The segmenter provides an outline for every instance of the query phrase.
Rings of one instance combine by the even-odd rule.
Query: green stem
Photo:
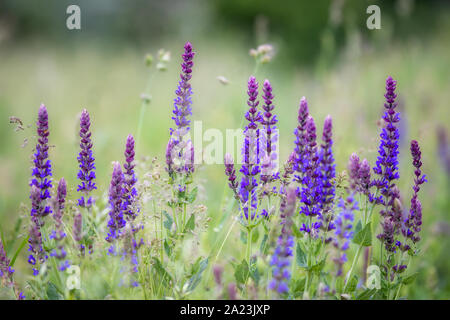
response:
[[[248,227],[247,230],[247,248],[246,252],[247,260],[250,267],[250,262],[252,247],[252,239],[253,227]]]
[[[346,281],[344,288],[344,292],[346,292],[346,290],[351,279],[353,271],[356,265],[360,255],[362,247],[362,245],[359,245],[358,248],[357,252],[353,260],[352,265],[347,278]]]

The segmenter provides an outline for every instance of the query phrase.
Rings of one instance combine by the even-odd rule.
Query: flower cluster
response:
[[[41,228],[44,224],[43,218],[51,213],[51,209],[47,201],[51,199],[50,190],[52,186],[51,175],[51,162],[48,158],[48,152],[49,148],[48,141],[49,132],[47,108],[43,104],[39,107],[37,126],[37,133],[38,137],[34,157],[34,166],[32,171],[31,190],[30,198],[31,200],[31,217],[30,236],[28,240],[29,246],[28,250],[30,253],[28,261],[33,267],[33,274],[36,275],[40,272],[35,266],[37,262],[42,263],[47,257],[43,248],[42,243]]]
[[[343,264],[347,261],[347,256],[345,252],[350,246],[350,242],[353,236],[353,230],[352,232],[354,217],[354,213],[352,212],[359,210],[358,203],[354,199],[353,195],[351,195],[346,199],[340,198],[337,206],[341,209],[334,222],[336,227],[334,234],[333,241],[334,246],[337,250],[338,256],[332,260],[337,264],[337,271],[336,275],[341,277],[342,273],[342,268]]]
[[[257,108],[260,102],[257,100],[258,92],[258,83],[255,77],[249,77],[248,86],[248,102],[249,110],[246,112],[245,117],[248,123],[244,130],[244,141],[242,149],[243,164],[240,170],[242,174],[240,183],[239,192],[242,208],[242,213],[246,221],[251,221],[257,217],[257,190],[258,182],[256,178],[260,171],[260,139],[259,135],[258,124],[261,120],[261,115]]]
[[[193,60],[195,53],[190,42],[187,42],[184,47],[184,52],[182,56],[183,61],[181,65],[182,70],[179,83],[175,93],[177,97],[174,100],[173,119],[176,125],[176,129],[170,128],[170,136],[166,151],[166,158],[167,170],[171,176],[175,172],[184,172],[188,175],[194,171],[194,149],[191,141],[185,137],[190,129],[190,120],[188,116],[192,115],[192,90],[190,82],[192,76]]]
[[[79,206],[87,208],[91,207],[92,203],[92,197],[89,195],[92,190],[97,189],[94,180],[96,178],[95,171],[95,166],[92,149],[93,144],[91,140],[90,123],[90,117],[88,112],[85,108],[81,113],[80,122],[80,130],[79,134],[80,138],[80,149],[81,149],[77,158],[79,165],[78,177],[80,181],[77,191],[83,194],[78,201]]]
[[[65,179],[61,178],[58,184],[56,197],[54,198],[54,202],[53,206],[54,210],[53,218],[55,223],[55,230],[53,230],[50,236],[50,239],[54,239],[57,244],[56,246],[50,254],[50,256],[54,257],[61,261],[59,266],[59,270],[62,271],[66,270],[70,265],[69,261],[65,260],[67,253],[64,247],[63,240],[66,236],[66,233],[64,232],[63,217],[67,192],[67,187]]]
[[[320,205],[321,213],[319,217],[320,223],[320,228],[326,232],[333,230],[334,226],[332,220],[332,208],[334,203],[335,193],[335,187],[333,184],[333,180],[336,176],[334,160],[332,148],[333,144],[332,135],[332,120],[331,116],[327,116],[324,123],[321,148],[319,154],[319,164],[320,192],[321,198]]]
[[[124,179],[123,202],[123,208],[125,216],[127,220],[132,221],[136,218],[139,210],[136,206],[137,191],[135,187],[137,180],[134,170],[135,166],[134,161],[135,153],[134,149],[135,143],[133,136],[129,135],[127,138],[125,151],[124,154],[125,158],[125,162],[123,166],[124,170]]]
[[[121,231],[125,226],[126,222],[123,215],[123,189],[124,177],[123,173],[121,169],[120,163],[116,162],[113,167],[113,171],[110,185],[109,190],[109,200],[110,206],[108,226],[109,232],[106,238],[107,242],[112,242],[120,237]]]
[[[412,243],[415,244],[420,241],[419,231],[421,231],[422,219],[422,206],[420,201],[418,198],[418,194],[420,190],[420,186],[427,181],[425,175],[422,175],[421,166],[422,166],[421,155],[421,151],[419,145],[417,141],[413,140],[411,143],[411,153],[413,160],[413,165],[415,168],[414,174],[415,176],[413,188],[414,193],[411,199],[410,211],[408,216],[405,220],[405,227],[402,231],[405,237],[411,239]],[[409,250],[409,245],[404,244],[401,247],[403,251]]]
[[[309,117],[306,123],[306,130],[304,150],[303,154],[298,157],[303,162],[297,166],[303,176],[296,175],[297,180],[301,185],[299,192],[298,192],[302,205],[299,212],[309,218],[308,224],[303,223],[301,230],[313,237],[317,237],[317,232],[321,225],[321,223],[317,221],[313,221],[312,218],[317,217],[320,213],[320,203],[322,196],[320,191],[321,183],[319,180],[319,159],[316,140],[316,127],[313,118]]]
[[[278,139],[278,134],[276,130],[277,117],[272,113],[275,107],[273,104],[274,97],[272,93],[272,87],[269,80],[265,79],[263,86],[263,95],[264,103],[262,107],[264,111],[260,120],[260,122],[264,129],[259,131],[262,133],[261,138],[262,151],[261,180],[264,186],[275,180],[279,179],[279,172],[277,172],[277,154],[276,150]]]
[[[274,290],[281,294],[288,293],[288,282],[291,278],[290,269],[289,271],[291,256],[293,255],[294,239],[292,235],[292,226],[293,222],[292,220],[296,205],[296,189],[292,187],[288,189],[285,203],[282,207],[282,214],[284,219],[281,234],[278,239],[275,251],[271,259],[270,264],[273,268],[273,278],[269,285],[269,289]]]
[[[363,193],[361,194],[369,195],[369,192],[371,184],[371,178],[370,167],[369,163],[366,159],[360,160],[356,153],[353,153],[350,157],[348,164],[349,180],[349,187],[352,192]]]
[[[33,161],[34,165],[32,172],[32,179],[30,185],[36,187],[39,192],[39,199],[36,207],[31,209],[31,216],[36,217],[37,218],[36,222],[41,225],[43,225],[43,218],[51,213],[51,209],[47,202],[47,200],[51,198],[50,193],[50,189],[52,186],[51,175],[52,177],[51,166],[51,162],[48,158],[48,152],[49,148],[48,141],[49,132],[47,108],[42,104],[40,107],[38,114],[37,129],[37,133],[38,137]]]
[[[382,225],[383,231],[377,237],[384,243],[385,247],[388,252],[395,252],[395,243],[394,239],[395,235],[399,233],[402,227],[402,214],[399,197],[400,199],[399,191],[394,181],[399,180],[398,165],[398,147],[399,131],[396,124],[401,120],[399,114],[395,109],[397,106],[395,90],[397,83],[389,76],[386,81],[386,92],[385,96],[386,100],[384,106],[386,110],[384,114],[383,119],[386,125],[382,130],[380,137],[379,155],[376,162],[376,166],[372,169],[379,177],[370,183],[374,186],[382,193],[380,197],[369,195],[371,201],[383,204],[384,208],[380,213],[383,218]]]
[[[14,271],[14,270],[10,265],[10,261],[7,256],[4,247],[2,240],[0,238],[0,283],[4,283],[8,285],[12,285],[12,278]]]

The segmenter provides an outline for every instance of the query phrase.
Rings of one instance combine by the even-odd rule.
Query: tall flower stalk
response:
[[[124,176],[119,162],[114,163],[112,176],[110,185],[109,190],[109,202],[110,206],[108,226],[109,230],[106,239],[108,242],[113,243],[122,235],[122,230],[126,224],[123,213],[123,190]],[[110,249],[110,253],[114,254],[116,253],[114,243]]]
[[[94,181],[96,177],[95,172],[95,166],[92,148],[93,146],[91,139],[90,122],[90,117],[88,112],[85,108],[81,113],[80,122],[80,129],[79,133],[80,139],[80,149],[81,149],[77,158],[79,165],[78,179],[80,180],[77,191],[82,194],[78,201],[78,205],[83,208],[89,208],[93,205],[93,200],[90,194],[92,190],[97,189]]]
[[[50,238],[55,240],[56,246],[50,254],[50,256],[55,258],[61,261],[59,267],[58,267],[60,271],[64,271],[70,266],[70,262],[66,260],[67,253],[64,247],[63,241],[66,237],[66,234],[64,230],[63,219],[66,198],[67,192],[67,185],[65,179],[62,177],[58,183],[57,191],[53,206],[54,210],[53,218],[55,223],[55,229],[51,232]]]
[[[264,103],[262,106],[263,111],[260,122],[263,128],[261,131],[262,132],[261,139],[262,152],[261,177],[262,186],[264,195],[268,195],[270,200],[270,190],[265,190],[270,187],[270,183],[280,178],[279,177],[277,162],[277,156],[278,134],[276,126],[278,121],[276,116],[272,113],[275,107],[273,104],[274,95],[272,93],[272,86],[267,78],[263,84],[263,97]]]
[[[192,115],[192,89],[190,81],[192,77],[193,60],[195,53],[190,42],[187,42],[184,47],[184,51],[182,58],[180,79],[175,94],[173,114],[172,118],[175,124],[175,128],[170,128],[170,137],[166,151],[166,169],[170,178],[170,182],[173,186],[172,190],[174,199],[172,204],[173,212],[173,217],[178,232],[182,233],[185,227],[187,218],[187,198],[189,194],[188,186],[192,181],[191,177],[194,170],[194,148],[192,142],[189,137],[190,125],[191,121],[188,117]]]
[[[34,165],[32,170],[31,191],[30,200],[31,198],[31,217],[30,236],[28,241],[30,254],[28,260],[29,264],[33,266],[33,275],[39,275],[39,265],[45,261],[47,257],[43,248],[42,240],[41,229],[44,224],[44,217],[48,215],[52,212],[48,202],[51,198],[50,193],[50,189],[52,186],[51,173],[51,162],[48,158],[48,152],[49,148],[48,141],[49,132],[47,108],[43,104],[39,107],[37,126],[37,142],[33,159]]]
[[[291,277],[290,269],[291,259],[293,255],[294,239],[292,235],[292,227],[293,223],[292,219],[296,208],[296,191],[294,187],[290,187],[287,191],[287,196],[284,203],[280,209],[284,219],[281,234],[278,239],[275,251],[271,259],[270,264],[273,267],[272,280],[269,284],[269,289],[276,291],[279,294],[286,294],[289,289],[288,285]]]

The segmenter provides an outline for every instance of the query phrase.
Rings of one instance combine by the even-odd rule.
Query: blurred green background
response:
[[[6,234],[12,229],[18,216],[28,214],[30,162],[34,141],[36,116],[40,103],[45,103],[49,109],[51,156],[55,180],[64,176],[71,187],[70,197],[75,198],[78,142],[77,130],[79,113],[86,107],[91,115],[97,173],[98,194],[107,189],[112,161],[121,159],[126,137],[129,133],[136,134],[141,102],[140,96],[148,84],[152,100],[146,112],[138,156],[163,156],[169,133],[172,105],[179,72],[180,55],[185,41],[191,41],[196,52],[193,79],[193,120],[202,120],[204,129],[239,128],[246,105],[246,81],[255,69],[254,59],[247,52],[263,43],[272,44],[276,54],[270,63],[259,67],[256,75],[260,84],[266,77],[273,83],[280,133],[280,157],[283,163],[293,146],[297,110],[300,98],[306,96],[320,131],[325,117],[329,113],[334,119],[335,153],[338,171],[345,170],[349,155],[355,151],[375,163],[379,130],[377,124],[383,108],[384,81],[389,74],[397,80],[401,114],[400,185],[405,206],[409,206],[413,173],[410,162],[409,141],[414,138],[420,142],[423,153],[424,170],[429,180],[420,196],[423,201],[422,257],[413,261],[413,269],[421,273],[409,292],[409,298],[450,299],[450,202],[448,162],[449,153],[450,49],[450,7],[447,1],[350,1],[338,0],[330,1],[208,0],[128,1],[43,1],[3,0],[0,5],[0,153],[0,227]],[[207,182],[205,203],[212,221],[203,250],[209,251],[208,243],[214,243],[214,228],[221,219],[220,203],[224,190],[223,165],[206,165],[196,175]],[[165,73],[145,67],[144,58],[148,52],[155,56],[160,47],[170,51],[172,58]],[[375,3],[381,8],[381,30],[367,30],[366,7]],[[72,3],[81,7],[81,30],[68,30],[66,9]],[[236,237],[226,245],[223,256],[232,255],[240,246],[233,246]],[[23,131],[8,122],[10,116],[19,117],[24,123]],[[229,80],[226,86],[218,80],[219,75]]]

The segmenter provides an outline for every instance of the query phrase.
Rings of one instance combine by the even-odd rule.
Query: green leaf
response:
[[[56,287],[52,282],[48,282],[47,288],[46,292],[49,300],[62,300],[62,296],[61,295],[58,291]]]
[[[358,276],[356,275],[352,275],[354,276],[350,279],[346,289],[345,293],[350,293],[356,290],[356,289],[358,282]]]
[[[154,264],[154,268],[159,276],[161,277],[161,280],[167,284],[168,284],[168,282],[172,281],[172,277],[166,270],[163,266],[158,258],[154,257],[153,260]]]
[[[20,245],[16,251],[12,259],[11,258],[10,266],[13,267],[16,260],[19,254],[26,244],[28,240],[27,236],[26,238],[25,236]]]
[[[172,249],[169,244],[166,238],[164,241],[164,249],[168,257],[170,257],[172,253]]]
[[[323,269],[325,265],[326,259],[326,255],[323,259],[316,264],[311,267],[310,270],[315,273],[319,275]]]
[[[187,195],[186,201],[189,203],[193,203],[195,200],[197,196],[198,191],[198,187],[194,187],[191,192]]]
[[[402,279],[402,284],[407,285],[411,284],[416,279],[418,275],[418,273],[414,273]]]
[[[360,293],[356,298],[356,300],[367,300],[371,298],[377,291],[377,289],[373,288],[375,289],[367,289]]]
[[[291,291],[294,295],[296,297],[303,295],[304,290],[306,282],[306,278],[302,278],[300,279],[296,279],[292,281],[291,280],[290,287]]]
[[[261,254],[267,254],[268,248],[269,247],[265,244],[267,244],[268,236],[267,234],[264,234],[264,236],[261,242],[260,249]]]
[[[303,236],[303,235],[300,231],[296,224],[295,223],[294,221],[292,224],[292,229],[293,235],[297,238],[302,238]]]
[[[343,277],[337,277],[336,282],[336,290],[338,293],[342,293],[344,286],[344,281]]]
[[[207,266],[209,262],[208,258],[206,258],[200,262],[198,271],[190,278],[188,288],[189,291],[193,291],[198,285],[199,284],[203,273]]]
[[[296,262],[298,266],[303,268],[307,268],[307,257],[305,253],[302,249],[300,244],[298,243],[297,242],[296,249]]]
[[[355,228],[355,235],[353,239],[353,243],[359,244],[363,246],[371,246],[372,242],[371,222],[367,223],[362,229],[357,232],[356,233],[357,228]]]
[[[249,276],[249,267],[247,262],[244,258],[244,260],[242,260],[241,264],[237,265],[235,269],[234,275],[237,282],[242,284],[246,283],[247,280]]]
[[[163,223],[164,227],[168,230],[170,231],[173,223],[173,220],[171,216],[164,210],[163,213],[166,218],[166,219]]]
[[[186,224],[184,232],[188,232],[189,231],[194,230],[195,226],[195,218],[194,214],[192,214]]]
[[[252,264],[251,268],[250,269],[250,276],[254,281],[256,285],[258,285],[260,278],[260,276],[258,268],[257,269],[256,264]]]

